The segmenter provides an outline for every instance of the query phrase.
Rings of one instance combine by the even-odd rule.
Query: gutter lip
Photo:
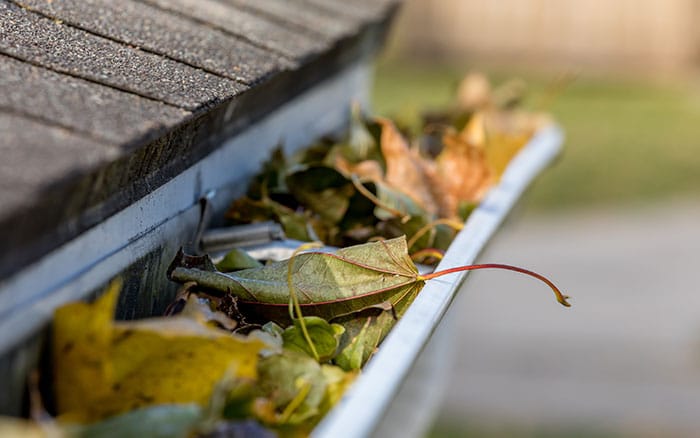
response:
[[[408,374],[435,332],[469,272],[462,272],[428,282],[408,309],[380,346],[378,351],[365,366],[356,381],[334,408],[314,429],[311,436],[317,438],[333,438],[339,436],[367,437],[375,434]],[[540,129],[510,162],[497,185],[492,188],[484,199],[468,218],[463,229],[456,237],[435,270],[442,270],[473,263],[529,185],[559,154],[564,140],[564,131],[557,125],[552,123]]]

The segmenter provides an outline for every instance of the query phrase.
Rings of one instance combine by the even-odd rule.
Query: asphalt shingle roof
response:
[[[379,45],[398,0],[191,0],[0,0],[0,206],[0,280],[34,259],[65,242],[158,187],[217,147],[217,140],[233,134],[333,73],[373,53]]]

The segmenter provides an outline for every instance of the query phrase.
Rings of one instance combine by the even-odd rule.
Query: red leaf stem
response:
[[[570,307],[572,305],[567,301],[570,297],[563,295],[556,285],[546,277],[535,272],[522,268],[510,265],[502,264],[489,263],[485,264],[479,264],[457,267],[435,272],[417,277],[420,280],[428,280],[452,273],[466,271],[485,269],[500,269],[513,271],[533,277],[543,282],[548,286],[549,286],[556,296],[558,302],[566,307]]]

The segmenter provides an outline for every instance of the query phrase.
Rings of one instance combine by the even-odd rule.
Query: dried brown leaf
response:
[[[386,169],[385,182],[392,187],[401,191],[413,198],[425,211],[432,215],[436,215],[439,210],[439,205],[434,196],[430,187],[431,181],[427,175],[430,171],[428,161],[419,156],[417,151],[410,149],[406,141],[390,120],[379,118],[378,123],[382,126],[380,141],[381,149],[386,162]]]
[[[448,133],[443,136],[444,148],[436,160],[437,170],[433,177],[442,181],[442,198],[445,208],[441,212],[442,217],[457,217],[460,201],[475,202],[480,200],[493,182],[493,174],[485,157],[485,135],[482,115],[475,114],[462,132],[458,134]]]
[[[367,160],[356,163],[352,163],[339,154],[335,156],[334,163],[334,168],[346,177],[350,179],[352,175],[357,175],[361,181],[370,181],[375,182],[382,181],[384,177],[381,165],[376,160]]]

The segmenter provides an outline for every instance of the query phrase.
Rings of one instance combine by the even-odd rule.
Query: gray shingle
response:
[[[327,38],[315,37],[285,27],[276,22],[234,6],[222,3],[216,0],[141,0],[142,2],[154,5],[164,10],[172,11],[192,18],[230,34],[242,37],[261,47],[265,47],[284,55],[293,60],[298,62],[327,48],[332,41]]]
[[[77,76],[125,90],[191,110],[230,98],[244,90],[245,86],[235,82],[160,56],[144,52],[37,15],[5,1],[0,1],[0,34],[4,35],[0,40],[0,52],[61,72]]]
[[[300,32],[312,35],[317,34],[331,40],[335,40],[353,34],[358,31],[362,21],[310,5],[304,6],[285,0],[221,0],[222,2],[239,7],[259,15],[273,19],[281,26],[291,26]]]
[[[206,70],[213,73],[249,84],[258,82],[273,73],[290,66],[290,62],[267,50],[259,48],[239,39],[191,20],[148,5],[128,0],[115,1],[109,0],[65,0],[49,2],[45,0],[12,0],[17,4],[50,17],[103,36],[166,56]]]
[[[111,161],[119,155],[119,150],[116,146],[96,141],[62,128],[53,126],[19,115],[0,110],[0,130],[2,137],[0,144],[0,199],[4,200],[0,213],[0,221],[16,209],[30,205],[40,199],[41,192],[59,181]]]
[[[0,0],[0,129],[2,133],[0,171],[0,240],[5,251],[0,253],[0,281],[32,261],[79,235],[162,185],[216,149],[226,140],[326,79],[370,56],[382,42],[389,16],[384,0],[378,8],[342,4],[341,0],[238,1],[230,0],[129,0],[112,4],[104,0],[55,0],[51,1],[29,0]],[[240,79],[249,78],[250,86],[220,75],[231,65],[240,61]],[[43,11],[37,13],[17,6],[18,1]],[[230,46],[240,53],[226,53]]]
[[[346,0],[290,0],[309,7],[317,7],[331,11],[342,16],[354,17],[360,19],[364,22],[379,19],[385,14],[389,8],[398,4],[402,0],[354,0],[350,1]]]
[[[190,113],[178,108],[77,78],[61,74],[7,57],[0,54],[0,106],[11,110],[16,113],[25,114],[86,134],[93,138],[104,139],[115,144],[120,144],[132,139],[140,139],[157,133],[182,121]]]

